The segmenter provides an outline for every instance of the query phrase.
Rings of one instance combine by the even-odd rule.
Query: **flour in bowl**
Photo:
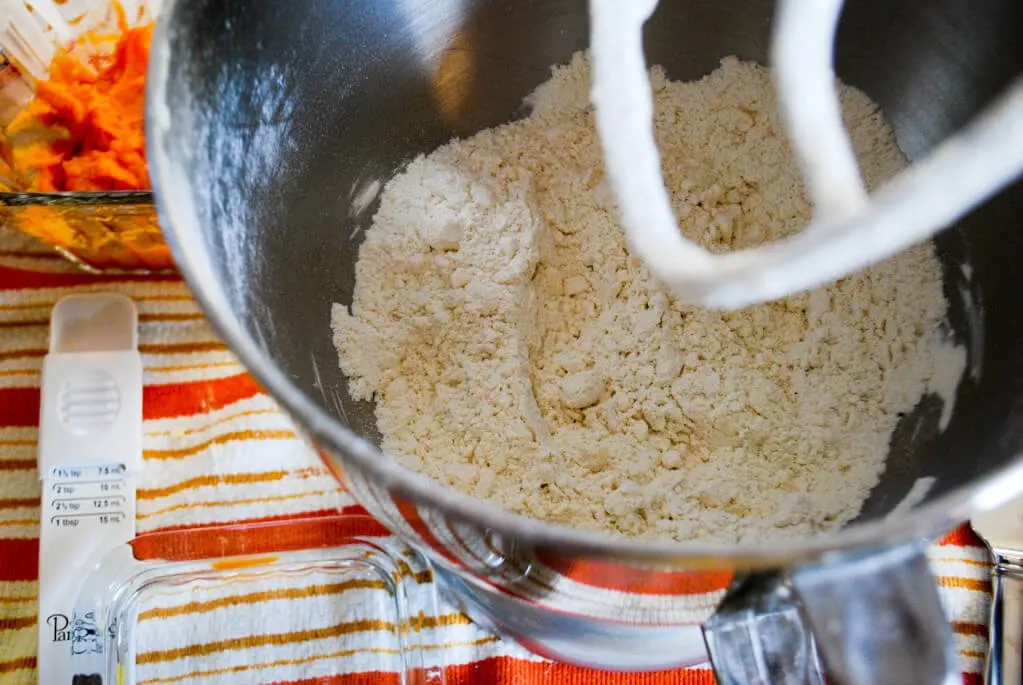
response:
[[[938,333],[946,314],[940,265],[930,244],[916,246],[875,267],[813,292],[729,313],[679,306],[628,251],[604,173],[589,100],[589,61],[580,53],[532,95],[530,117],[445,145],[412,163],[388,183],[359,254],[353,305],[333,308],[334,340],[354,398],[374,401],[384,449],[408,466],[467,493],[528,516],[636,537],[738,541],[813,533],[838,527],[854,517],[884,468],[889,440],[901,413],[910,411],[925,394],[953,388],[965,362],[962,349],[950,355]],[[812,211],[782,132],[768,70],[731,58],[697,83],[675,83],[653,69],[657,129],[665,176],[683,232],[712,250],[729,250],[777,239],[804,227]],[[906,166],[890,129],[873,103],[857,90],[842,88],[844,111],[867,183],[873,187]]]

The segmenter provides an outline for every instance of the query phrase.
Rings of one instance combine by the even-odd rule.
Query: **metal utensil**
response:
[[[833,44],[843,7],[843,0],[779,0],[770,43],[779,109],[814,206],[814,217],[802,231],[768,245],[714,255],[688,239],[680,232],[663,179],[652,125],[653,109],[643,50],[643,30],[658,1],[622,3],[618,0],[591,0],[595,118],[603,149],[608,177],[620,205],[622,226],[634,254],[683,300],[700,306],[735,309],[790,295],[839,279],[882,260],[943,230],[1023,173],[1023,79],[1018,79],[994,105],[974,118],[968,126],[870,196],[867,191],[844,123],[832,65]]]
[[[1023,683],[1023,498],[1019,498],[1001,508],[974,516],[971,522],[973,529],[987,544],[994,559],[994,566],[992,570],[993,590],[989,638],[990,644],[985,673],[985,682],[990,685],[1013,684]]]

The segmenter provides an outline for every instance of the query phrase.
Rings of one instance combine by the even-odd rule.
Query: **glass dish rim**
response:
[[[30,192],[10,191],[0,192],[0,208],[17,208],[39,206],[62,207],[73,206],[129,206],[156,207],[152,190],[122,190],[120,191],[104,191]]]

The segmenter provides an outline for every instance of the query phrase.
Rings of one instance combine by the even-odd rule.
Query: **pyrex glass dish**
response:
[[[92,568],[82,588],[72,624],[72,662],[78,683],[129,685],[180,679],[184,674],[226,682],[249,683],[334,677],[354,671],[390,674],[402,685],[444,685],[441,651],[424,649],[424,635],[439,615],[431,565],[421,555],[396,541],[362,537],[357,531],[377,526],[364,516],[335,517],[250,525],[227,525],[142,535],[110,552]]]

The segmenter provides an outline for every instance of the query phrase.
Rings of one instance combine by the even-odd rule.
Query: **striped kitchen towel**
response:
[[[53,254],[18,236],[0,235],[0,646],[0,685],[36,683],[36,612],[39,494],[36,460],[40,367],[46,349],[49,309],[66,293],[113,290],[131,296],[139,306],[141,351],[144,363],[144,469],[138,489],[138,532],[193,531],[209,525],[237,522],[312,520],[361,511],[296,435],[293,425],[249,376],[204,320],[183,283],[173,276],[115,278],[78,273]],[[184,589],[142,609],[139,619],[142,630],[137,652],[138,679],[146,683],[398,683],[383,657],[393,645],[394,627],[379,617],[362,613],[380,599],[372,583],[346,583],[326,574],[314,574],[241,590],[242,599],[199,598]],[[518,685],[549,683],[713,684],[707,667],[650,674],[607,674],[545,661],[473,625],[465,616],[444,603],[422,632],[422,646],[431,666],[442,669],[448,683]],[[976,538],[964,527],[932,547],[931,554],[945,606],[953,622],[966,683],[981,682],[990,587],[987,554]],[[300,609],[313,595],[337,597],[326,611]],[[196,636],[199,622],[224,634],[213,642]]]

